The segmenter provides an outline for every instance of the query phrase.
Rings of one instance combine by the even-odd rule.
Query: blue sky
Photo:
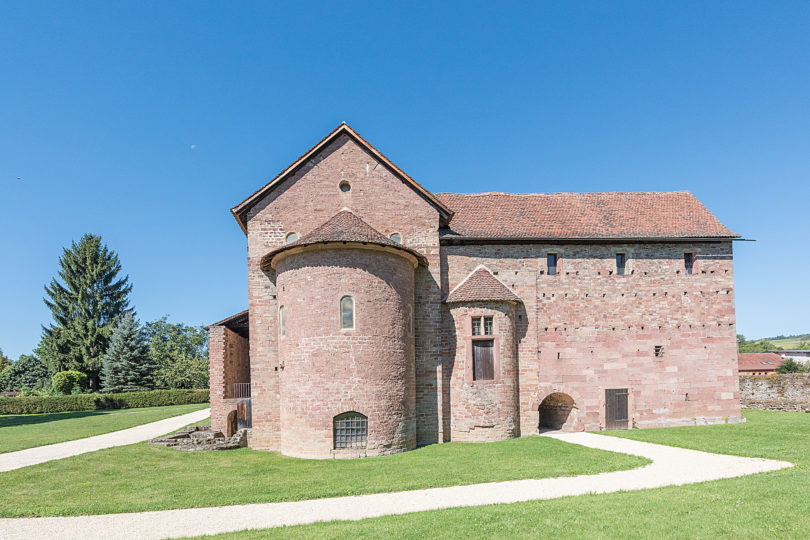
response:
[[[12,359],[35,348],[49,313],[42,302],[43,286],[56,273],[60,249],[86,232],[98,233],[118,254],[134,286],[132,299],[140,317],[149,321],[168,313],[171,320],[203,325],[245,308],[247,299],[245,238],[228,211],[344,120],[430,191],[584,191],[691,190],[731,229],[757,241],[734,245],[738,330],[750,337],[810,331],[809,226],[810,176],[810,2],[626,2],[460,3],[456,5],[367,3],[81,2],[4,2],[0,6],[0,346]]]

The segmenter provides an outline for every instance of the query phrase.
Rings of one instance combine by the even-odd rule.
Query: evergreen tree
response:
[[[78,243],[73,242],[69,249],[64,249],[59,261],[61,281],[55,278],[44,288],[47,296],[44,300],[52,313],[54,323],[43,329],[42,341],[36,352],[41,357],[52,373],[72,369],[88,374],[91,389],[98,390],[103,356],[107,350],[113,328],[129,307],[128,296],[132,288],[127,276],[118,279],[121,266],[117,255],[103,244],[99,236],[85,234]]]
[[[153,389],[157,364],[150,356],[147,342],[144,332],[129,311],[115,328],[110,341],[110,346],[103,360],[102,380],[104,392],[127,392]]]

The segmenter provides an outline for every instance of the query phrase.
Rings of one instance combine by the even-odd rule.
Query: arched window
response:
[[[340,301],[340,307],[341,329],[350,329],[354,328],[354,303],[352,297],[348,296],[344,296]]]
[[[285,239],[285,243],[289,244],[298,240],[298,234],[294,232],[291,232],[286,235]]]
[[[334,417],[333,422],[333,440],[335,449],[344,448],[365,448],[367,443],[367,417],[357,412],[346,412]]]
[[[285,309],[283,305],[279,307],[279,326],[280,336],[284,337],[286,334],[286,328]]]
[[[400,234],[395,232],[396,233],[392,233],[389,237],[390,240],[396,243],[402,243],[402,238]]]

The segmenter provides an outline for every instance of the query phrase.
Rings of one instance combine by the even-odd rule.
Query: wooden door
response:
[[[490,380],[494,379],[494,367],[493,344],[493,340],[473,340],[473,380]]]
[[[619,429],[628,429],[628,389],[625,388],[621,389],[605,389],[606,401],[606,429],[612,430]]]

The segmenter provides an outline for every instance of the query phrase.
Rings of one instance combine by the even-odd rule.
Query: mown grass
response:
[[[107,433],[207,408],[208,404],[185,405],[113,410],[84,411],[44,414],[0,415],[0,454],[38,446],[73,440]]]
[[[333,522],[220,535],[220,539],[313,538],[392,538],[403,539],[440,538],[713,538],[810,538],[810,414],[757,411],[746,411],[747,424],[628,431],[610,433],[616,436],[713,452],[788,460],[796,464],[795,468],[731,479],[660,489],[563,498],[554,500],[435,511],[347,522]]]
[[[98,514],[297,500],[530,478],[577,475],[634,468],[649,462],[642,458],[586,448],[543,437],[529,437],[504,442],[476,444],[454,443],[438,444],[391,456],[350,460],[308,460],[285,457],[274,453],[244,449],[216,452],[185,452],[144,443],[109,449],[0,474],[0,517]]]

